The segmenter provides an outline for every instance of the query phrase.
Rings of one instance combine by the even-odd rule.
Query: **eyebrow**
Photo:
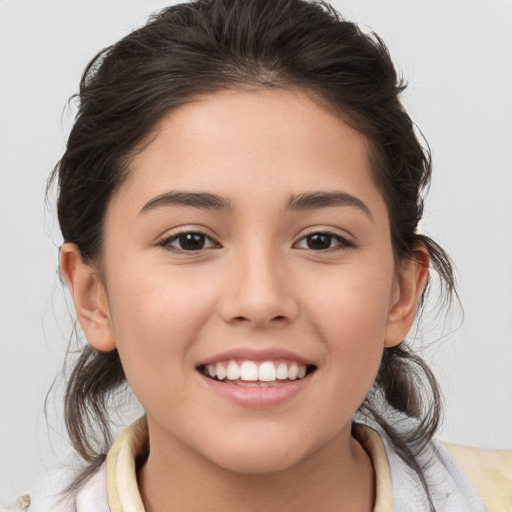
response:
[[[188,206],[201,209],[231,211],[232,207],[230,199],[211,193],[202,193],[178,191],[170,191],[156,197],[147,202],[140,211],[141,214],[158,208],[164,206]]]
[[[146,203],[141,209],[140,214],[165,206],[187,206],[206,210],[233,211],[233,206],[230,199],[216,194],[198,192],[170,191],[157,196]],[[371,219],[372,217],[370,210],[363,201],[352,195],[345,192],[335,191],[319,191],[290,196],[285,206],[285,211],[291,211],[312,210],[335,206],[344,206],[356,208],[361,211]]]
[[[370,210],[363,201],[352,195],[344,192],[334,191],[329,191],[325,192],[320,192],[304,193],[297,195],[292,195],[286,203],[285,211],[310,210],[334,206],[345,206],[357,208],[371,219],[372,217]]]

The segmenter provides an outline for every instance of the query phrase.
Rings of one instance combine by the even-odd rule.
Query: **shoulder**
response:
[[[62,484],[70,478],[65,470],[55,471],[37,483],[30,493],[19,497],[6,506],[0,508],[0,512],[18,512],[26,510],[28,512],[109,512],[106,489],[105,468],[103,464],[86,483],[83,487],[74,494],[62,495]]]
[[[425,485],[435,508],[444,512],[497,512],[512,511],[512,452],[505,450],[485,450],[446,444],[433,439],[416,458],[416,462],[422,471],[422,477],[401,458],[388,436],[378,428],[371,428],[365,427],[357,429],[357,436],[370,454],[377,474],[377,495],[391,495],[392,505],[386,504],[377,510],[392,510],[396,512],[427,512],[431,510]],[[378,450],[371,446],[383,446]],[[382,478],[386,472],[389,476]]]
[[[457,512],[497,512],[512,511],[512,452],[505,450],[487,450],[444,443],[434,438],[417,460],[422,470],[435,507],[441,510]],[[416,474],[398,458],[388,443],[387,448],[393,480],[393,492],[395,496],[395,504],[400,504],[399,510],[407,510],[411,502],[421,501]],[[417,510],[424,510],[420,506]]]
[[[448,443],[444,443],[447,449],[468,477],[482,499],[489,512],[512,510],[512,450],[498,450],[475,448]]]

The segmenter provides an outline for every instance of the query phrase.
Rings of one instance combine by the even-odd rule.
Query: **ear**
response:
[[[69,243],[64,243],[60,250],[60,266],[61,272],[66,282],[73,300],[78,319],[84,332],[86,338],[90,345],[100,351],[110,351],[116,348],[115,340],[113,334],[106,293],[104,285],[98,272],[94,267],[84,262],[76,245]]]
[[[392,304],[388,317],[384,342],[384,347],[391,347],[400,344],[406,337],[413,323],[419,299],[426,284],[428,275],[429,257],[428,252],[424,245],[419,245],[415,250],[411,258],[403,261],[400,266],[394,285]]]

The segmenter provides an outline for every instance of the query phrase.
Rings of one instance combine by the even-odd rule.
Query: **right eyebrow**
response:
[[[339,206],[353,207],[361,211],[370,219],[372,219],[372,215],[367,205],[360,199],[352,195],[342,191],[320,191],[316,192],[303,193],[298,195],[292,195],[287,202],[285,208],[286,211],[309,210],[319,209],[328,207]]]
[[[209,193],[187,192],[175,190],[161,194],[152,199],[145,204],[139,213],[142,214],[163,206],[188,206],[201,209],[231,211],[232,207],[231,201],[227,198],[214,194]]]

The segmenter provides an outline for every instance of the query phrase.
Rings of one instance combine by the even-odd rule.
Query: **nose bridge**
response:
[[[296,298],[293,293],[292,285],[287,277],[289,273],[286,263],[286,258],[275,246],[271,241],[257,241],[253,239],[234,250],[230,283],[224,302],[223,315],[227,321],[244,321],[259,326],[265,326],[272,322],[277,322],[281,323],[293,320],[297,314],[298,308]]]

